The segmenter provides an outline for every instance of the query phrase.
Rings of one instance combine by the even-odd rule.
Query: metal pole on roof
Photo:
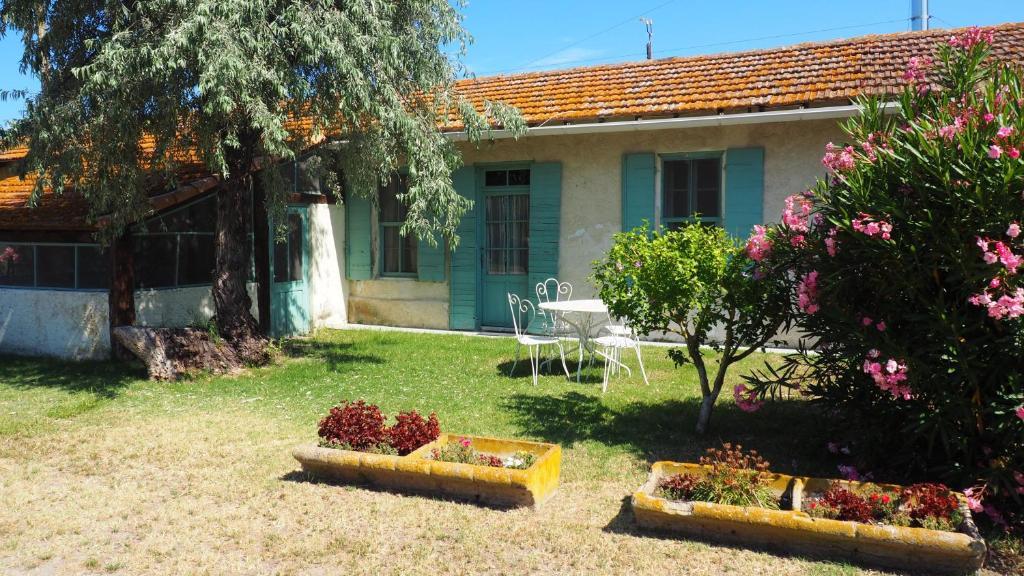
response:
[[[646,18],[640,18],[640,20],[645,26],[647,33],[648,37],[648,41],[646,45],[646,56],[649,61],[653,58],[652,40],[653,32],[653,20]]]
[[[911,7],[912,13],[911,20],[912,30],[918,31],[921,30],[928,30],[930,18],[928,0],[911,0]]]

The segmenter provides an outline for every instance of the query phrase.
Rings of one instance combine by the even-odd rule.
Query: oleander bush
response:
[[[1024,289],[1024,240],[1019,223],[1024,215],[1024,97],[1021,70],[990,57],[991,32],[974,29],[939,45],[934,54],[912,58],[906,75],[907,85],[894,110],[888,112],[878,98],[860,102],[861,114],[843,124],[850,144],[827,146],[823,161],[831,174],[808,191],[788,198],[781,223],[757,230],[747,245],[748,255],[757,262],[759,276],[792,281],[790,319],[805,336],[808,349],[788,358],[783,367],[767,367],[749,380],[754,394],[762,399],[785,389],[797,389],[822,405],[839,433],[846,431],[862,464],[891,475],[941,480],[968,491],[972,508],[1004,526],[1024,524]]]

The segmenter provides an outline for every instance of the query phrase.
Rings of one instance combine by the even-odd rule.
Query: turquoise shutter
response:
[[[436,245],[432,246],[426,241],[422,239],[418,240],[417,251],[417,266],[418,278],[420,281],[441,282],[445,280],[445,240],[442,238],[438,240],[435,234]]]
[[[532,295],[534,286],[548,278],[559,276],[559,248],[562,168],[560,163],[536,163],[531,166],[530,189],[529,238],[529,288]]]
[[[471,167],[463,167],[452,174],[454,189],[462,196],[474,202],[474,206],[462,216],[457,229],[459,242],[451,257],[450,301],[449,308],[451,329],[474,330],[478,327],[478,270],[480,258],[477,240],[477,231],[479,210],[475,202],[476,191],[475,170]]]
[[[655,225],[655,155],[651,153],[626,154],[623,159],[622,178],[622,231],[628,231],[639,226],[643,226],[645,219],[650,223],[652,229]]]
[[[372,237],[371,222],[372,202],[368,199],[349,190],[345,197],[346,235],[346,275],[349,280],[364,280],[372,278],[372,260],[371,241]]]
[[[740,148],[727,150],[725,157],[724,226],[731,236],[741,239],[748,238],[754,225],[763,223],[764,171],[764,149],[759,148]]]

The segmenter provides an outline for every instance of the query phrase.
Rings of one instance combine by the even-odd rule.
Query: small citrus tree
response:
[[[676,230],[652,233],[644,227],[614,235],[613,245],[605,259],[594,263],[594,277],[600,289],[600,296],[614,316],[625,319],[639,333],[666,332],[678,334],[685,343],[685,353],[675,349],[669,353],[678,365],[690,360],[694,364],[700,381],[702,399],[696,429],[701,435],[708,430],[713,407],[720,393],[730,366],[748,356],[774,336],[782,325],[788,303],[786,283],[770,281],[757,274],[752,261],[720,227],[695,224]],[[713,377],[700,348],[711,343],[721,352]],[[741,385],[734,390],[739,405],[748,411],[756,406],[753,396]],[[714,328],[721,330],[721,340],[713,342],[711,336]]]
[[[760,396],[782,386],[797,387],[826,408],[832,421],[853,435],[859,457],[867,464],[903,475],[935,477],[970,489],[972,505],[1000,523],[1024,525],[1024,280],[1024,240],[1019,223],[1024,215],[1024,91],[1021,70],[990,58],[991,32],[974,29],[943,43],[933,56],[910,59],[906,87],[895,113],[887,113],[877,99],[863,101],[860,114],[844,125],[851,144],[827,147],[822,161],[832,174],[809,192],[789,198],[781,223],[751,238],[751,246],[768,247],[774,261],[758,263],[767,275],[797,280],[791,296],[797,325],[815,351],[794,356],[782,369],[765,368],[755,389]]]

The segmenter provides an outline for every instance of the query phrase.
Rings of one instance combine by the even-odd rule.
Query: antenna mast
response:
[[[640,22],[644,24],[646,29],[648,40],[646,46],[646,56],[649,61],[653,58],[652,40],[653,34],[653,21],[648,18],[640,18]]]

